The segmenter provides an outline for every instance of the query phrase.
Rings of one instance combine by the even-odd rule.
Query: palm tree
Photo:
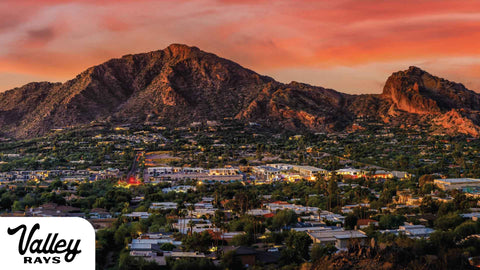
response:
[[[219,229],[222,236],[222,247],[223,245],[223,231],[222,229],[225,224],[224,221],[225,217],[225,213],[223,211],[219,210],[218,209],[215,213],[213,220],[213,222],[215,229]],[[218,255],[218,250],[219,252],[218,245],[218,238],[217,236],[215,240],[216,241],[217,253],[217,257]],[[216,233],[219,230],[215,230],[215,235]]]
[[[179,213],[178,214],[179,218],[178,222],[181,224],[179,224],[180,230],[180,232],[183,233],[184,226],[185,224],[183,223],[185,223],[183,219],[186,215],[185,209],[179,209]]]
[[[193,226],[196,224],[193,222],[194,221],[190,219],[188,223],[189,229],[190,227],[189,235],[192,235],[193,233]]]

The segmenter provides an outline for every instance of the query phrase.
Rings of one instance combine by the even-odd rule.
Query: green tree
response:
[[[289,232],[285,240],[286,247],[294,251],[299,260],[300,261],[304,260],[308,260],[310,257],[309,250],[310,246],[313,242],[309,235],[304,232],[290,231]]]
[[[440,230],[444,230],[445,231],[450,229],[454,229],[463,222],[463,218],[459,215],[455,213],[449,213],[449,214],[439,217],[434,221],[435,228]]]
[[[326,256],[330,255],[336,252],[337,250],[337,248],[333,245],[332,244],[324,245],[318,244],[314,244],[311,251],[311,258],[314,262],[319,260]]]
[[[232,250],[227,252],[222,256],[221,261],[221,265],[224,269],[235,270],[240,270],[244,268],[238,256],[236,256],[236,254],[234,250]]]
[[[273,228],[276,229],[281,229],[289,225],[291,225],[297,222],[297,217],[296,213],[292,210],[279,210],[273,218],[272,223]]]
[[[388,214],[381,216],[379,222],[379,227],[382,229],[392,229],[397,228],[402,225],[403,225],[405,221],[405,217],[404,216],[400,216]]]
[[[165,243],[161,245],[160,248],[161,250],[166,251],[171,251],[176,248],[176,246],[170,243]]]
[[[184,236],[183,240],[182,238],[183,247],[186,251],[191,250],[202,252],[207,252],[209,249],[209,247],[213,242],[211,235],[206,231],[205,231],[201,233],[194,232],[193,234]]]
[[[349,230],[353,230],[356,227],[358,219],[357,216],[350,214],[345,217],[345,228]]]

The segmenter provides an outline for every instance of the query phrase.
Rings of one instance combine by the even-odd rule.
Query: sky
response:
[[[330,88],[347,93],[381,93],[385,81],[391,73],[415,65],[435,75],[464,84],[469,89],[480,92],[480,1],[465,0],[391,0],[387,1],[357,0],[313,1],[275,0],[189,0],[0,0],[0,92],[33,81],[67,81],[89,67],[123,55],[162,49],[173,43],[187,44],[234,61],[261,74],[270,76],[281,82],[297,81]]]

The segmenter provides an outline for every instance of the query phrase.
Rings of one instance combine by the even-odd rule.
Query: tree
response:
[[[292,210],[281,210],[277,212],[277,214],[273,217],[272,224],[273,228],[276,229],[281,229],[293,224],[297,222],[297,217],[296,213]]]
[[[182,238],[183,247],[186,251],[191,250],[202,252],[206,252],[209,250],[209,246],[211,245],[213,241],[211,235],[206,231],[205,231],[201,233],[194,232],[193,234],[184,236],[183,240]]]
[[[218,268],[213,264],[212,260],[204,258],[196,259],[190,259],[186,258],[184,259],[180,259],[174,260],[169,263],[170,269],[175,270],[214,270]]]
[[[349,214],[345,219],[345,228],[351,230],[355,228],[357,224],[358,219],[355,215]]]
[[[433,200],[431,196],[425,196],[422,201],[420,205],[420,209],[422,213],[436,213],[438,210],[438,204]]]
[[[313,262],[317,261],[321,259],[325,256],[331,255],[337,251],[337,249],[334,245],[330,244],[326,245],[316,244],[314,244],[311,251],[311,258]]]
[[[459,225],[463,222],[463,218],[459,215],[455,213],[449,213],[449,214],[439,217],[434,221],[435,228],[446,231],[446,230],[453,229]]]
[[[432,175],[428,174],[426,175],[422,175],[419,179],[419,186],[422,187],[426,184],[429,183],[433,183],[434,181],[434,177]]]
[[[232,240],[232,245],[237,246],[248,246],[252,244],[253,242],[253,236],[248,233],[244,234],[235,235]]]
[[[16,200],[15,200],[12,206],[12,210],[15,211],[19,211],[24,210],[24,206],[23,205],[20,201]]]
[[[309,252],[309,248],[310,246],[313,242],[309,235],[304,232],[290,231],[289,232],[285,240],[285,245],[286,243],[287,248],[293,250],[296,255],[299,259],[299,261],[306,260],[308,260],[310,256]]]
[[[397,228],[402,225],[403,225],[405,221],[405,217],[404,216],[400,216],[388,214],[381,216],[379,222],[379,227],[383,229],[392,229]]]
[[[0,199],[0,205],[2,209],[10,209],[15,200],[15,196],[9,192],[4,192],[6,193],[3,193]]]
[[[397,160],[399,167],[399,169],[403,170],[407,170],[409,168],[410,162],[410,158],[408,156],[404,155],[399,155],[398,157],[397,155]]]
[[[30,193],[28,194],[26,194],[22,200],[24,206],[28,206],[31,207],[35,204],[35,200]]]
[[[129,253],[124,252],[120,254],[119,261],[118,260],[119,265],[118,269],[123,270],[137,269],[142,270],[150,270],[159,269],[159,266],[155,262],[147,261],[142,258],[134,257],[130,256]]]
[[[235,251],[236,250],[232,250],[227,252],[222,256],[221,261],[221,266],[226,269],[233,270],[239,270],[243,269],[243,265],[238,256],[236,256]]]
[[[161,250],[166,251],[173,251],[171,250],[175,249],[176,246],[170,243],[165,243],[161,245],[160,248]]]

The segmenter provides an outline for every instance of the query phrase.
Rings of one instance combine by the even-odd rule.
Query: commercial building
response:
[[[460,190],[467,189],[480,189],[480,179],[466,178],[449,178],[445,179],[436,179],[434,180],[434,184],[443,190],[447,190],[460,189]]]

